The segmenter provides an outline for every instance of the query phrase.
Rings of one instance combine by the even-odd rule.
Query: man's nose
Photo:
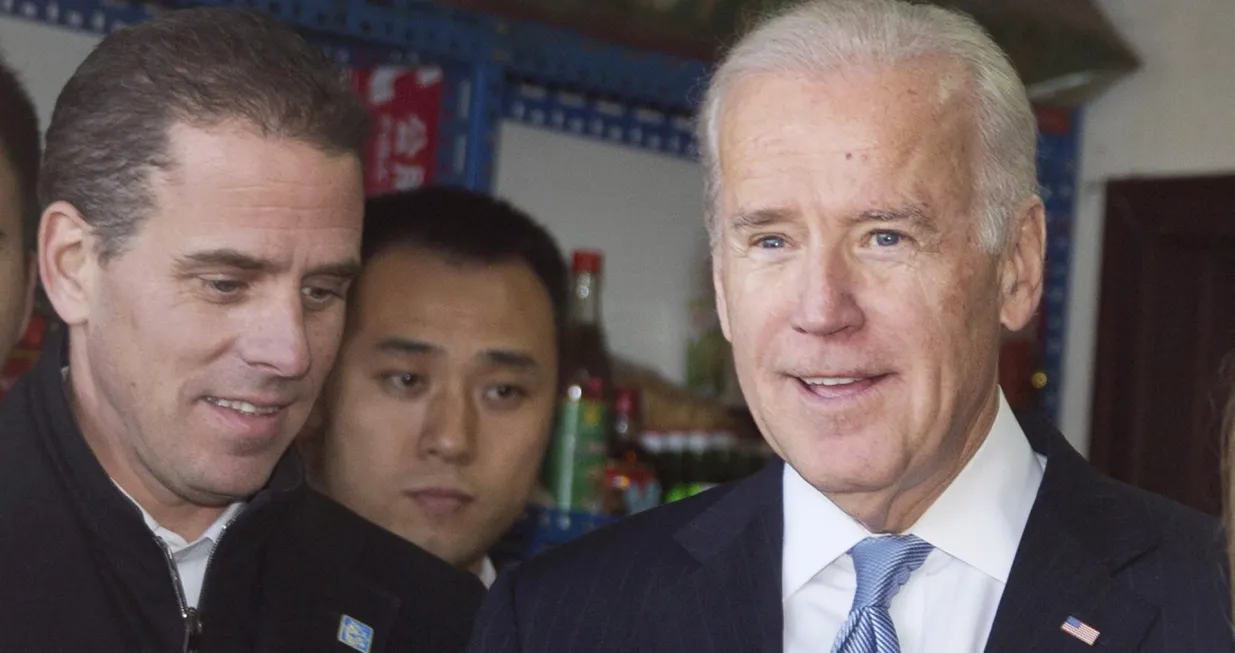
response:
[[[852,261],[842,252],[825,251],[821,248],[812,250],[803,260],[798,280],[797,303],[791,318],[792,328],[804,334],[825,336],[860,330],[864,324],[865,315],[855,297],[856,272]]]
[[[294,296],[282,297],[277,301],[270,302],[248,326],[248,332],[243,336],[245,357],[249,364],[266,368],[283,378],[301,378],[307,375],[311,367],[312,359],[306,324],[306,312],[298,289]]]
[[[478,417],[474,405],[469,401],[466,389],[440,388],[432,394],[427,411],[427,415],[419,441],[420,455],[439,458],[445,461],[458,464],[469,461],[474,453],[476,425]]]

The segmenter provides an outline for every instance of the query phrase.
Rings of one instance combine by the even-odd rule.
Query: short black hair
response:
[[[81,64],[60,93],[47,132],[39,198],[46,204],[63,200],[75,206],[99,238],[99,256],[105,260],[118,255],[151,211],[150,178],[153,172],[173,169],[176,163],[169,152],[170,129],[177,123],[206,130],[234,120],[264,136],[306,143],[329,155],[348,154],[361,159],[369,129],[369,115],[339,67],[289,26],[264,13],[230,8],[207,7],[172,11],[118,30],[102,40]]]
[[[542,283],[550,298],[560,339],[566,313],[568,274],[562,253],[552,235],[528,215],[507,202],[465,189],[445,186],[430,186],[372,197],[366,201],[361,259],[366,263],[374,256],[394,246],[411,245],[449,258],[478,263],[495,263],[513,261],[525,263]]]
[[[40,132],[35,108],[19,76],[0,58],[0,148],[17,183],[24,250],[28,253],[35,251],[40,208],[37,197],[37,189],[40,161]]]

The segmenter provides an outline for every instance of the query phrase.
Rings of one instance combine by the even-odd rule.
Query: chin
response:
[[[455,567],[462,568],[468,564],[471,560],[466,560],[459,547],[448,535],[434,533],[430,534],[403,531],[397,533],[405,539],[438,558]]]
[[[221,496],[241,498],[247,498],[257,493],[268,484],[278,458],[271,461],[260,461],[249,459],[233,460],[227,473],[217,475],[209,479],[211,491]]]
[[[819,490],[826,493],[844,493],[877,491],[895,484],[904,470],[890,461],[900,458],[891,452],[871,445],[870,441],[858,440],[852,442],[834,441],[822,445],[818,443],[802,451],[802,447],[787,447],[785,458],[804,479]]]

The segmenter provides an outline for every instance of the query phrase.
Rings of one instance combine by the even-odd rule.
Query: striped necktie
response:
[[[856,569],[857,587],[852,608],[833,645],[832,653],[900,653],[898,638],[889,611],[890,602],[912,572],[922,565],[933,547],[915,535],[869,537],[856,545],[850,551]]]

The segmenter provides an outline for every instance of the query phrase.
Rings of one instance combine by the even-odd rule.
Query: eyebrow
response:
[[[520,351],[495,349],[486,351],[481,355],[491,362],[500,366],[526,370],[533,370],[539,367],[535,359],[529,354]]]
[[[783,209],[759,209],[751,211],[740,211],[730,218],[730,226],[736,230],[752,230],[768,226],[768,225],[790,220],[790,211]]]
[[[181,267],[210,266],[226,267],[251,272],[271,272],[278,267],[273,261],[257,257],[232,249],[225,248],[192,253],[181,257],[178,261]],[[329,276],[347,280],[352,279],[359,275],[361,268],[360,261],[354,260],[323,264],[310,269],[305,275],[306,277],[319,276]]]
[[[934,218],[926,208],[918,204],[908,204],[903,206],[887,209],[874,209],[861,212],[853,222],[860,223],[871,222],[882,223],[907,223],[931,231],[936,230]]]
[[[424,354],[441,353],[442,349],[434,344],[424,341],[398,337],[390,337],[379,341],[374,348],[380,351],[401,354]]]
[[[399,337],[389,337],[378,342],[375,348],[380,351],[408,355],[439,354],[443,352],[443,348],[435,344],[421,340]],[[533,356],[525,352],[506,349],[491,349],[481,352],[480,357],[495,365],[522,370],[534,370],[541,367]]]
[[[926,230],[935,231],[935,222],[930,212],[923,205],[912,203],[897,207],[884,209],[872,209],[860,212],[852,221],[859,224],[868,222],[885,223],[907,223]],[[793,216],[789,209],[772,208],[738,212],[729,219],[732,228],[739,231],[760,229],[770,225],[790,221]]]

